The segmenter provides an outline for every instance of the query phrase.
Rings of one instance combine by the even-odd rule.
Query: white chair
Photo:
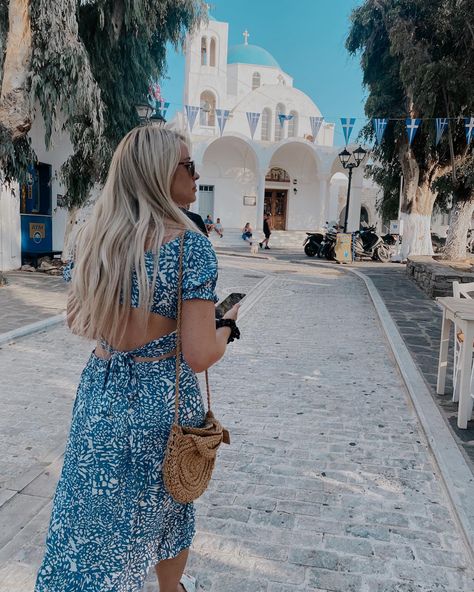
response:
[[[459,361],[462,355],[464,340],[464,336],[463,332],[458,330],[455,327],[454,334],[454,356],[453,379],[453,401],[455,402],[459,401],[459,393],[460,383],[459,378],[460,374]],[[466,283],[461,283],[457,281],[453,281],[453,296],[456,298],[466,298],[471,299],[474,297],[470,294],[474,292],[474,282]],[[471,397],[473,392],[472,383],[472,375],[471,378]]]

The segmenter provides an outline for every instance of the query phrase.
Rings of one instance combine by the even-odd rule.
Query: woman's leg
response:
[[[155,567],[159,584],[159,592],[183,592],[183,588],[179,583],[184,571],[189,553],[189,549],[185,549],[176,556],[176,557],[159,562]]]

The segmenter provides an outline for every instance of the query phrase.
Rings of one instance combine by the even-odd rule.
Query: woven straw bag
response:
[[[163,467],[163,475],[165,488],[178,503],[188,503],[199,497],[206,489],[210,480],[215,463],[217,451],[221,443],[230,443],[229,434],[214,416],[211,410],[210,391],[208,375],[206,370],[206,382],[208,409],[203,427],[198,428],[179,426],[179,390],[181,347],[182,292],[184,232],[180,244],[178,283],[178,295],[176,341],[176,374],[175,397],[175,417],[168,441]]]

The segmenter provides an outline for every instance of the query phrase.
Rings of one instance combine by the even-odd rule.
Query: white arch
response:
[[[216,95],[210,90],[206,90],[202,91],[200,97],[200,126],[207,126],[211,127],[215,126]]]
[[[275,131],[274,138],[275,142],[281,141],[284,137],[284,123],[281,125],[279,116],[280,114],[285,115],[286,113],[286,106],[282,103],[278,103],[276,107],[275,116]]]
[[[216,37],[212,36],[210,43],[210,57],[209,64],[211,67],[215,67],[217,63],[216,59],[217,57],[217,42]]]
[[[292,138],[297,137],[298,133],[299,117],[298,112],[294,110],[291,110],[289,115],[293,118],[289,120],[288,125],[288,138]]]
[[[263,109],[262,115],[261,132],[261,141],[271,141],[272,110],[267,107]]]

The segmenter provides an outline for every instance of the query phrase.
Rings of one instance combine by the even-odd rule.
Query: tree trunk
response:
[[[402,261],[413,255],[433,255],[430,227],[435,196],[430,189],[431,180],[420,181],[420,171],[419,166],[407,144],[400,150],[400,160],[404,178],[401,207],[402,241],[400,256]]]
[[[78,208],[74,207],[69,209],[64,238],[64,244],[61,258],[63,262],[67,262],[73,258],[73,254],[75,238],[77,230],[77,220]]]
[[[31,115],[29,91],[30,81],[30,69],[32,53],[32,40],[29,7],[29,0],[9,0],[9,26],[0,95],[0,123],[11,135],[12,140],[22,137],[28,132],[31,126]]]
[[[467,234],[471,224],[472,215],[474,210],[474,199],[468,200],[460,200],[455,203],[451,212],[449,228],[448,229],[446,243],[444,250],[444,258],[450,260],[457,260],[466,259],[467,255],[466,250]]]

